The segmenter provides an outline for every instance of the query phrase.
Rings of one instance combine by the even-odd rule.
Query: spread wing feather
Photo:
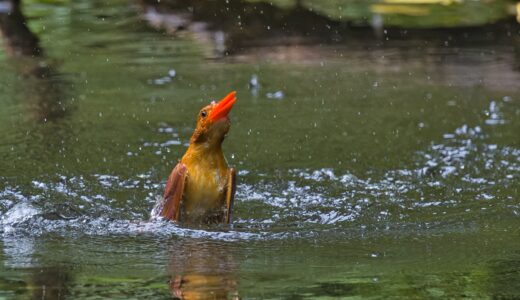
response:
[[[181,201],[183,196],[185,183],[186,179],[188,173],[187,168],[183,163],[178,163],[171,173],[168,179],[163,197],[158,202],[152,213],[152,217],[159,216],[167,219],[173,221],[178,221],[180,214],[180,209]]]
[[[236,171],[234,168],[230,168],[229,171],[229,180],[227,185],[226,198],[226,223],[228,224],[232,222],[232,213],[234,201],[234,197],[236,189]]]

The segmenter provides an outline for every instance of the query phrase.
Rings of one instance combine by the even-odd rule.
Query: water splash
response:
[[[9,209],[6,213],[2,215],[0,223],[2,224],[4,234],[15,231],[16,227],[21,224],[25,223],[32,219],[39,214],[40,214],[40,210],[39,210],[28,203],[24,201],[19,203],[18,203]]]

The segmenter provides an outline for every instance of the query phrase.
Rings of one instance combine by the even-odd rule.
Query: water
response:
[[[0,297],[15,299],[38,298],[52,299],[145,298],[224,298],[321,299],[356,297],[425,298],[512,298],[520,296],[519,190],[520,176],[520,61],[519,26],[511,22],[473,28],[417,31],[403,37],[398,29],[388,30],[386,39],[363,27],[336,31],[329,37],[290,29],[291,37],[274,22],[257,29],[242,17],[244,30],[259,33],[255,36],[242,35],[227,24],[217,25],[213,17],[202,14],[192,21],[183,14],[164,13],[175,26],[152,23],[158,18],[149,7],[118,1],[105,4],[95,2],[42,4],[30,1],[23,9],[29,28],[40,40],[24,39],[31,47],[20,46],[14,37],[4,34],[0,56],[0,136],[0,249]],[[213,225],[203,228],[183,228],[167,222],[149,221],[149,215],[171,169],[185,151],[199,108],[237,89],[239,101],[232,113],[232,129],[223,146],[229,163],[239,170],[234,226]]]

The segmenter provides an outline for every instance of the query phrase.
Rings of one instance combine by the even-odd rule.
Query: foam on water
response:
[[[241,183],[237,190],[237,207],[247,207],[256,203],[264,207],[264,213],[253,213],[254,216],[238,215],[235,223],[239,230],[223,230],[218,228],[210,230],[184,228],[160,220],[148,221],[145,212],[136,210],[132,202],[120,207],[114,204],[118,201],[102,192],[110,189],[150,190],[144,202],[152,207],[165,182],[155,182],[146,174],[141,174],[135,178],[121,178],[115,175],[97,174],[92,175],[93,180],[82,177],[67,178],[61,175],[59,182],[32,181],[32,187],[43,195],[38,196],[24,195],[19,188],[6,188],[0,194],[3,211],[1,216],[2,234],[12,234],[16,232],[39,234],[50,232],[69,234],[109,235],[114,234],[141,234],[185,236],[227,240],[295,237],[294,228],[313,228],[313,224],[336,227],[373,223],[378,224],[406,222],[411,220],[411,216],[423,210],[429,214],[441,214],[468,204],[461,199],[469,193],[474,195],[474,201],[487,201],[496,205],[513,208],[512,213],[518,209],[510,198],[495,194],[489,188],[499,184],[504,189],[518,183],[520,172],[520,150],[508,147],[473,142],[481,138],[482,132],[470,136],[468,132],[476,128],[463,127],[454,132],[455,137],[448,143],[434,144],[427,150],[418,153],[419,158],[416,168],[391,170],[379,177],[375,176],[362,179],[350,173],[341,173],[330,168],[313,170],[303,169],[290,169],[282,176],[288,180],[280,181],[267,177],[253,184]],[[64,204],[79,212],[75,215],[59,211],[61,206],[42,206],[40,197],[63,195]],[[438,189],[448,189],[456,191],[439,197]],[[281,234],[279,228],[286,228]]]

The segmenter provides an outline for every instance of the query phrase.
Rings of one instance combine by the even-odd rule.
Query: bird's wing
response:
[[[234,200],[234,196],[236,189],[236,171],[233,167],[229,169],[229,174],[227,187],[226,196],[226,223],[228,224],[232,222],[232,213]]]
[[[183,195],[186,178],[188,173],[187,168],[184,164],[179,162],[176,166],[172,171],[169,177],[167,182],[165,191],[163,196],[158,205],[154,210],[155,214],[164,218],[174,221],[178,221],[180,214],[180,205]]]

